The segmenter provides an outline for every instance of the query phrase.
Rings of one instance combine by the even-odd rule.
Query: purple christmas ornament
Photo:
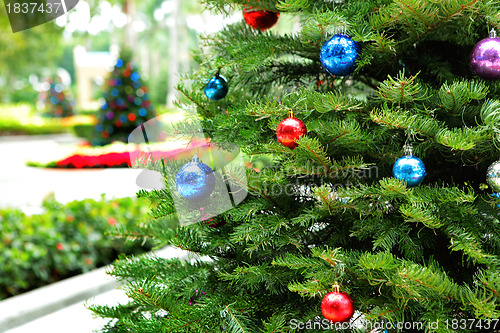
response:
[[[495,31],[492,31],[489,37],[478,42],[472,50],[470,58],[470,65],[473,71],[481,78],[491,80],[500,79],[500,38],[496,37]]]
[[[106,114],[106,118],[109,119],[113,119],[114,117],[114,112],[112,111],[108,111]]]

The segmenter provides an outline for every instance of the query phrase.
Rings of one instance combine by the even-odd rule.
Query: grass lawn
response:
[[[91,115],[82,115],[59,119],[57,118],[44,118],[37,114],[34,106],[27,104],[0,104],[0,135],[25,135],[52,134],[70,132],[74,126],[81,125],[93,126],[96,121],[95,117]]]
[[[60,118],[46,118],[39,115],[36,111],[34,105],[27,104],[0,104],[0,136],[11,135],[35,135],[44,134],[73,133],[81,137],[88,138],[96,123],[98,111],[86,110],[79,112],[77,116],[59,119]],[[166,120],[183,118],[179,114],[180,110],[159,105],[156,108],[156,113]]]

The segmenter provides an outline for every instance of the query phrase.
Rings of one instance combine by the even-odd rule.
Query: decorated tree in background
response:
[[[98,116],[98,123],[95,127],[94,135],[91,141],[92,146],[105,145],[117,141],[127,142],[128,135],[139,125],[157,116],[150,99],[148,89],[143,83],[137,67],[132,61],[128,61],[130,56],[126,55],[117,60],[116,64],[106,81],[106,87],[103,93],[103,97],[105,101],[100,110]]]
[[[115,263],[111,274],[125,282],[129,303],[111,307],[93,306],[93,312],[113,320],[102,332],[321,332],[342,323],[360,324],[343,326],[345,332],[499,332],[500,307],[500,199],[500,162],[492,163],[500,157],[500,39],[488,36],[491,29],[500,27],[500,3],[496,1],[445,0],[441,1],[402,0],[352,1],[310,0],[205,0],[209,9],[220,12],[252,5],[252,22],[265,22],[252,28],[245,22],[229,25],[212,37],[204,39],[204,54],[199,55],[200,71],[179,86],[189,103],[184,106],[194,120],[200,118],[206,133],[215,144],[233,143],[251,158],[247,172],[246,199],[233,208],[208,220],[175,228],[180,216],[177,208],[192,205],[194,196],[207,205],[216,201],[219,194],[207,164],[193,158],[192,162],[170,161],[149,166],[163,173],[169,189],[139,192],[153,201],[152,220],[115,233],[120,236],[152,238],[160,246],[169,245],[204,256],[204,260],[185,261],[152,257],[125,258]],[[269,12],[280,12],[278,21],[295,16],[301,24],[300,32],[278,35],[268,24]],[[252,163],[264,155],[268,165],[257,167]],[[193,213],[206,214],[206,206],[193,208]],[[179,127],[188,133],[192,122],[187,122]],[[191,173],[198,176],[186,181]]]
[[[48,89],[40,91],[37,103],[42,111],[43,116],[48,117],[60,118],[72,116],[73,112],[74,100],[64,88],[61,78],[59,76],[55,78],[46,78],[41,86]]]

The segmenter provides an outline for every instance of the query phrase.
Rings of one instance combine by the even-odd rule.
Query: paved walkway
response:
[[[103,193],[109,198],[132,196],[140,189],[135,182],[140,170],[130,169],[89,169],[85,170],[63,169],[46,169],[26,166],[26,161],[48,162],[62,158],[72,153],[80,140],[70,135],[52,135],[48,136],[16,137],[0,137],[0,199],[0,207],[12,206],[21,208],[28,213],[36,213],[39,206],[45,196],[52,192],[58,201],[65,202],[87,198],[98,199]]]
[[[77,303],[55,312],[7,331],[4,333],[33,333],[37,332],[44,333],[90,333],[103,327],[108,321],[107,319],[93,317],[92,312],[86,308],[86,304],[101,305],[107,305],[126,304],[128,299],[123,290],[112,290],[83,302]]]

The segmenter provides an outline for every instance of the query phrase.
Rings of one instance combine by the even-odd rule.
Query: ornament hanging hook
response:
[[[490,30],[489,37],[493,38],[496,38],[497,37],[496,32],[494,28],[493,28]]]
[[[294,118],[295,116],[294,117],[294,112],[291,108],[287,113],[287,117],[290,118]]]
[[[403,146],[403,149],[406,156],[412,156],[412,147],[411,142],[410,135],[408,134],[405,142]]]
[[[405,142],[403,148],[404,151],[406,156],[413,156],[413,148],[412,143],[414,140],[414,135],[412,129],[411,131],[411,127],[408,127],[407,130],[407,137]]]
[[[344,35],[347,35],[347,27],[346,25],[342,25],[340,28],[340,33]]]
[[[339,292],[340,292],[340,286],[336,281],[332,286],[332,291]]]
[[[404,149],[405,155],[408,156],[413,156],[413,148],[411,144],[409,143],[407,144],[405,144]]]

